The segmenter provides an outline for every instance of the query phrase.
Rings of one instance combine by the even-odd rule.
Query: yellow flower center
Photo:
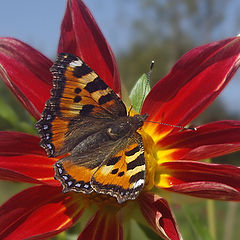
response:
[[[151,136],[144,131],[144,127],[138,131],[141,135],[143,140],[144,148],[144,153],[146,168],[146,173],[145,190],[149,190],[153,188],[154,184],[155,171],[157,163],[157,157],[156,153],[155,144]]]
[[[177,149],[165,149],[156,144],[156,143],[170,132],[168,131],[159,132],[156,126],[154,126],[158,124],[146,123],[139,132],[143,139],[144,147],[145,151],[146,173],[146,184],[145,189],[148,190],[152,189],[154,186],[162,188],[170,187],[171,183],[171,177],[161,165],[162,163],[171,161],[174,153],[176,153]]]

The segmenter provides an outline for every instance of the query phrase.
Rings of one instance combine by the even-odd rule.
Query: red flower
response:
[[[6,180],[26,182],[37,184],[37,186],[24,190],[10,199],[0,207],[0,239],[40,239],[52,236],[72,226],[81,216],[84,211],[96,211],[80,235],[78,239],[122,239],[123,233],[122,222],[132,217],[133,208],[139,205],[143,215],[152,228],[165,239],[177,240],[181,238],[173,216],[166,201],[149,190],[154,186],[176,192],[202,197],[238,201],[240,197],[240,168],[230,165],[210,164],[196,161],[225,154],[239,150],[240,146],[240,121],[221,121],[197,127],[197,131],[183,131],[152,123],[145,123],[141,132],[144,142],[145,154],[147,169],[147,181],[145,189],[136,201],[130,201],[122,205],[107,205],[99,195],[100,202],[85,200],[84,195],[72,192],[63,194],[59,182],[54,179],[54,172],[52,166],[57,159],[47,157],[43,149],[39,148],[39,138],[28,134],[13,132],[0,132],[0,178]],[[165,122],[176,125],[186,125],[209,105],[219,94],[239,67],[240,43],[240,37],[235,37],[199,47],[190,51],[179,60],[168,75],[159,81],[150,92],[145,101],[142,109],[142,113],[148,112],[150,120]],[[31,114],[38,120],[43,109],[45,101],[49,98],[52,80],[49,70],[52,62],[37,51],[19,40],[8,38],[0,38],[0,74],[4,81]],[[98,73],[115,92],[120,93],[119,75],[113,53],[96,24],[92,16],[81,0],[69,0],[62,24],[58,52],[67,52],[72,53],[80,57]]]

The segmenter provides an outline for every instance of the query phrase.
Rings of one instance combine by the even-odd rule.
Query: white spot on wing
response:
[[[63,171],[59,166],[58,171],[60,175],[64,172]]]
[[[68,177],[64,175],[62,176],[64,180],[68,180]]]
[[[144,180],[143,179],[139,179],[138,181],[134,183],[133,188],[136,188],[144,184]]]
[[[75,61],[74,61],[69,64],[71,67],[82,66],[83,62],[81,60],[77,60]]]
[[[50,144],[46,144],[46,146],[50,149],[52,149],[52,145]]]
[[[74,183],[71,181],[69,181],[67,182],[68,186],[70,186]]]

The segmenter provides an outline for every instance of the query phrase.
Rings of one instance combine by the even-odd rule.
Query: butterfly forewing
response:
[[[97,131],[99,127],[98,125],[94,124],[96,118],[105,119],[112,119],[117,118],[120,116],[126,116],[126,110],[125,106],[119,97],[114,92],[111,88],[109,88],[99,76],[79,58],[71,54],[61,53],[54,64],[51,68],[51,71],[53,75],[53,88],[51,91],[51,98],[47,101],[40,121],[36,124],[41,138],[41,146],[44,147],[49,156],[57,156],[65,153],[70,150],[68,135],[72,135],[71,130],[72,122],[78,122],[78,125],[86,126],[86,124],[95,126]],[[67,143],[68,147],[64,147]],[[82,136],[78,134],[81,138]]]
[[[58,115],[69,118],[75,117],[79,115],[94,115],[94,116],[98,115],[102,117],[108,117],[108,115],[114,116],[114,117],[126,115],[126,109],[120,98],[116,95],[112,89],[108,87],[102,79],[88,66],[80,59],[76,56],[64,53],[61,53],[58,57],[55,64],[50,68],[54,78],[53,83],[54,87],[52,93],[53,100],[58,104],[59,108]],[[57,101],[54,100],[56,96]],[[61,96],[59,100],[59,95]]]

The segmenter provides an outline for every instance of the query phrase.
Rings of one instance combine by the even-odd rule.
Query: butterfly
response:
[[[144,148],[141,135],[137,132],[143,125],[148,114],[129,116],[123,102],[111,88],[85,63],[81,59],[74,55],[66,53],[60,53],[50,70],[53,76],[53,85],[50,98],[46,103],[40,120],[36,123],[36,127],[39,133],[41,139],[40,144],[45,150],[49,157],[56,157],[61,158],[54,164],[55,178],[62,183],[64,193],[71,191],[80,192],[85,194],[89,194],[93,192],[109,195],[117,199],[120,204],[128,200],[134,200],[139,194],[144,187],[145,181],[146,169],[144,155]]]

